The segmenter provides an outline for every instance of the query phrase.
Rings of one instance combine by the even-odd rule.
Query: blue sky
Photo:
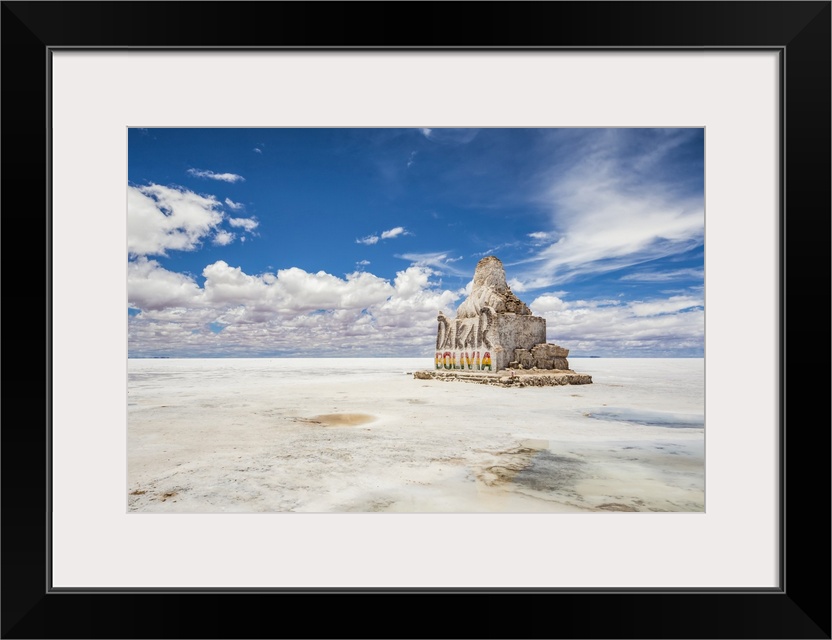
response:
[[[130,357],[432,356],[438,310],[451,314],[464,299],[478,259],[490,254],[502,259],[513,291],[547,322],[547,339],[570,349],[572,356],[679,357],[704,356],[704,129],[448,129],[138,128],[129,130],[128,195],[128,344]]]

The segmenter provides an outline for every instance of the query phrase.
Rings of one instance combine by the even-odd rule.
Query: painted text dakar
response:
[[[445,369],[492,370],[492,363],[490,351],[493,347],[493,343],[489,333],[489,329],[494,312],[492,308],[482,308],[478,317],[450,319],[440,312],[437,319],[439,324],[436,344],[435,369]]]

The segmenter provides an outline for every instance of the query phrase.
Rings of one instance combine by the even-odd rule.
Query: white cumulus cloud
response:
[[[430,281],[431,269],[412,265],[397,274],[393,282],[367,272],[357,272],[340,277],[322,271],[311,273],[295,267],[253,276],[221,260],[205,267],[202,274],[205,280],[201,288],[192,277],[168,271],[153,260],[139,258],[129,263],[129,306],[141,312],[129,319],[129,341],[131,355],[176,352],[181,355],[258,355],[274,351],[298,355],[393,355],[429,353],[435,340],[437,312],[441,309],[449,313],[460,294],[438,288]],[[210,329],[217,326],[224,328],[218,333]]]
[[[212,241],[215,245],[222,246],[226,246],[231,243],[232,243],[235,238],[235,234],[224,230],[220,230],[216,232],[216,233]]]
[[[185,189],[152,184],[143,186],[128,186],[127,213],[128,252],[132,255],[165,255],[168,250],[192,250],[197,248],[202,240],[216,229],[222,220],[221,205],[213,196],[203,196]]]
[[[157,261],[141,257],[128,263],[128,276],[127,283],[129,304],[134,308],[145,310],[158,310],[170,308],[178,308],[185,309],[201,305],[203,292],[195,281],[187,276],[164,269]]]
[[[228,218],[228,224],[233,227],[238,228],[243,228],[247,232],[251,232],[258,227],[259,223],[255,218]]]
[[[596,354],[611,356],[637,356],[642,353],[654,356],[700,355],[704,339],[704,319],[703,298],[693,295],[677,296],[625,303],[613,300],[593,301],[580,300],[567,302],[552,294],[544,294],[529,304],[534,313],[547,319],[547,339],[570,349],[587,355]]]

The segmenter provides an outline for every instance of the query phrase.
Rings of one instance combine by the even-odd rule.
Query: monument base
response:
[[[497,372],[429,370],[417,371],[413,373],[414,379],[450,381],[459,381],[507,387],[531,387],[573,385],[592,384],[591,376],[564,369],[556,370],[518,370],[510,369]]]

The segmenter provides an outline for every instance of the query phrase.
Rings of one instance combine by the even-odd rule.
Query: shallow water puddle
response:
[[[639,410],[628,408],[604,407],[592,410],[584,414],[587,417],[602,420],[624,422],[646,426],[654,426],[672,428],[704,428],[704,417],[700,414],[687,414],[661,411]]]
[[[522,469],[512,478],[513,482],[533,490],[548,493],[562,491],[572,486],[583,471],[582,467],[585,463],[581,460],[565,456],[557,455],[548,450],[540,450],[535,453],[528,465]]]
[[[579,477],[583,474],[584,461],[574,457],[554,454],[550,449],[550,441],[542,439],[525,439],[520,442],[518,446],[500,451],[493,452],[494,458],[480,468],[475,477],[489,487],[513,485],[535,493],[549,495],[570,491]]]

